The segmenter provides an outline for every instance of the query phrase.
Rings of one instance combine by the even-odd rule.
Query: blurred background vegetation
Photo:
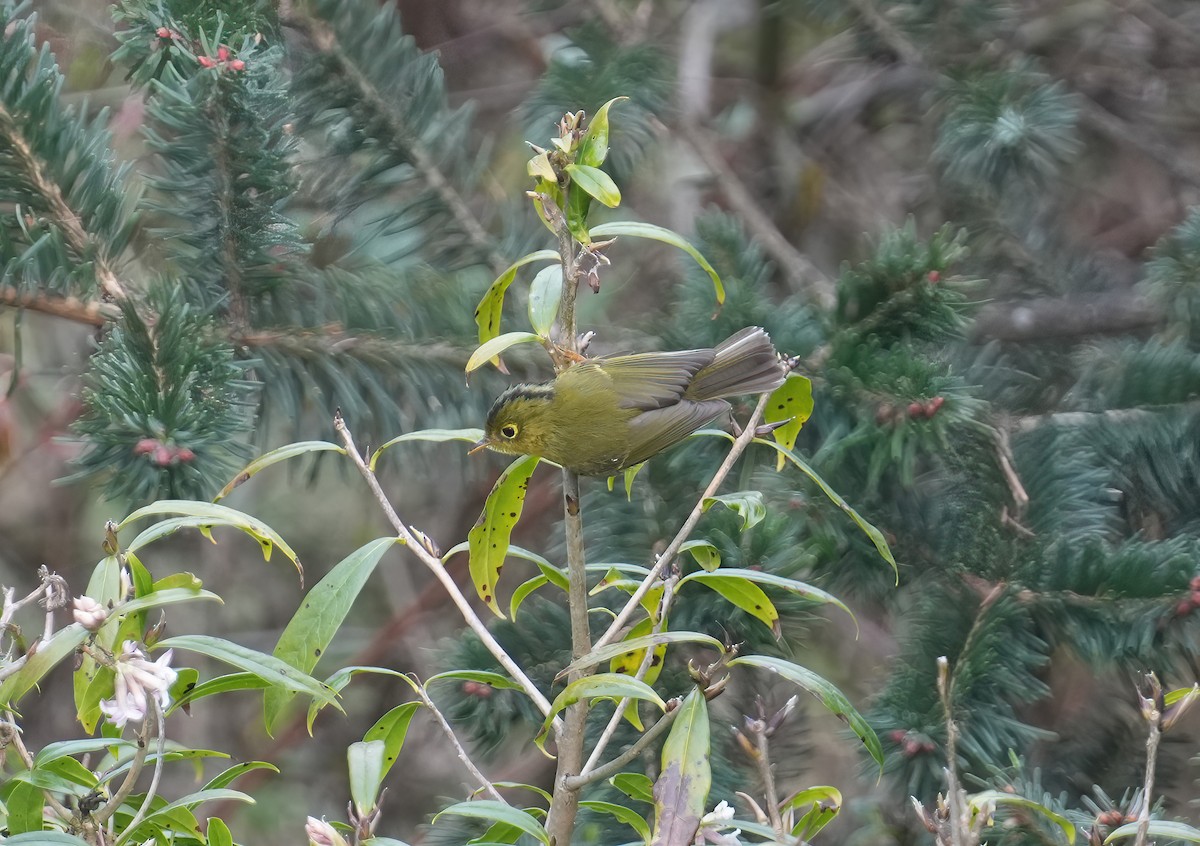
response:
[[[211,497],[251,455],[298,438],[330,438],[333,409],[342,408],[361,446],[418,428],[476,426],[502,384],[549,375],[532,355],[464,383],[478,297],[511,260],[549,241],[525,199],[527,141],[545,145],[563,111],[593,110],[615,96],[612,171],[625,199],[619,215],[667,225],[689,236],[721,272],[731,292],[717,318],[708,280],[670,251],[621,242],[580,316],[598,352],[712,345],[743,325],[762,324],[815,382],[817,406],[800,445],[834,487],[889,536],[902,569],[897,588],[867,542],[821,495],[753,453],[736,487],[763,489],[772,515],[749,532],[714,512],[700,528],[728,562],[810,580],[846,600],[863,629],[783,599],[784,640],[705,595],[680,597],[674,624],[793,655],[836,682],[868,713],[889,753],[884,780],[865,777],[853,745],[816,715],[795,719],[778,768],[784,789],[829,782],[848,794],[847,813],[821,836],[832,843],[907,843],[924,837],[905,800],[940,789],[944,730],[934,687],[934,657],[951,656],[967,783],[1015,787],[1092,825],[1100,811],[1132,808],[1145,742],[1131,686],[1135,673],[1154,668],[1171,689],[1196,681],[1200,499],[1200,8],[1187,0],[496,0],[126,1],[42,0],[6,17],[0,116],[0,371],[0,582],[26,588],[43,562],[80,590],[99,555],[103,524],[154,497]],[[285,771],[252,787],[259,805],[236,812],[235,833],[248,842],[293,843],[306,815],[337,814],[344,801],[342,748],[403,695],[397,687],[365,682],[348,690],[347,717],[323,714],[314,741],[297,721],[273,739],[262,736],[256,697],[175,717],[182,740],[277,762]],[[460,632],[439,588],[395,551],[334,645],[330,663],[378,663],[424,675],[449,666],[491,667],[488,655]],[[264,472],[228,500],[277,528],[305,561],[310,583],[386,525],[358,480],[329,462]],[[150,567],[194,570],[227,604],[201,617],[172,612],[175,631],[209,630],[268,652],[303,595],[289,569],[239,537],[177,537]],[[592,559],[640,563],[673,532],[714,465],[710,446],[690,443],[649,463],[630,502],[592,482],[584,509]],[[466,535],[502,462],[445,445],[389,453],[383,476],[404,517],[448,548]],[[548,779],[547,761],[525,746],[531,716],[518,696],[465,686],[444,695],[499,779]],[[390,835],[404,837],[461,784],[448,749],[412,734],[386,800]],[[497,634],[546,685],[567,625],[560,608],[536,601]],[[1194,718],[1168,736],[1161,763],[1165,816],[1195,817]],[[558,481],[544,470],[533,484],[514,542],[557,556]],[[52,679],[28,728],[34,745],[74,733],[67,681]],[[732,723],[758,693],[782,702],[785,691],[731,690],[716,712]],[[718,749],[719,793],[745,777],[738,748]],[[1049,835],[1018,817],[1004,839],[1043,842]],[[580,836],[620,843],[596,824]],[[36,55],[46,44],[64,77]]]

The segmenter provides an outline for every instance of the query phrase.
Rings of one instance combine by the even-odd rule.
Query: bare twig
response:
[[[497,641],[475,612],[455,581],[450,577],[441,561],[427,550],[398,515],[374,474],[358,452],[346,423],[339,412],[335,416],[334,425],[349,455],[364,478],[398,536],[443,585],[466,622],[493,656],[530,697],[544,715],[550,713],[551,705],[547,699]],[[562,730],[561,720],[555,718],[555,732]]]
[[[623,714],[631,700],[623,697],[617,704],[613,715],[599,738],[579,776],[585,776],[595,768],[602,754],[623,718]],[[677,576],[666,580],[662,599],[659,604],[658,618],[652,629],[652,633],[658,634],[664,630],[677,585]],[[655,648],[647,648],[634,677],[638,680],[643,680],[654,662]]]
[[[1011,493],[1016,514],[1012,516],[1014,520],[1019,520],[1028,506],[1030,499],[1014,467],[1014,458],[1007,428],[1001,427],[995,431],[995,443],[998,461]]]
[[[953,714],[953,692],[954,680],[950,673],[948,659],[941,655],[937,660],[937,688],[942,702],[947,732],[947,762],[946,771],[951,840],[953,846],[965,846],[962,828],[965,795],[959,783],[957,773],[957,749],[958,730]]]
[[[96,327],[102,327],[118,316],[113,307],[97,301],[86,302],[76,297],[57,297],[38,291],[25,291],[10,287],[2,287],[0,291],[0,305],[34,311]]]
[[[165,732],[165,720],[163,711],[155,697],[148,697],[150,706],[156,719],[157,743],[156,754],[151,782],[142,803],[134,817],[115,842],[115,846],[120,846],[132,836],[136,829],[146,817],[156,795],[163,768],[166,741]]]
[[[1146,676],[1148,692],[1140,695],[1142,713],[1148,724],[1148,732],[1146,744],[1147,756],[1136,837],[1133,846],[1145,846],[1151,820],[1157,753],[1161,736],[1162,708],[1162,687],[1155,675],[1151,673]]]
[[[676,535],[668,545],[644,579],[604,633],[594,644],[593,649],[599,649],[615,641],[629,617],[639,606],[642,599],[660,577],[683,543],[687,541],[702,515],[704,501],[716,493],[737,460],[756,435],[756,430],[766,405],[768,395],[763,393],[742,432],[735,440],[730,450]]]
[[[490,781],[474,763],[456,735],[453,729],[440,709],[436,706],[423,685],[418,683],[414,686],[422,701],[433,714],[443,732],[452,744],[459,759],[483,789],[494,799],[501,802],[506,802]]]
[[[98,827],[111,817],[130,795],[142,771],[149,748],[149,735],[151,714],[147,713],[137,734],[136,746],[130,766],[119,788],[102,807],[96,810],[91,816],[94,823]]]
[[[672,725],[680,710],[676,707],[671,709],[641,735],[638,740],[618,756],[585,774],[568,777],[565,782],[569,790],[578,790],[588,784],[604,780],[620,772],[647,749]]]

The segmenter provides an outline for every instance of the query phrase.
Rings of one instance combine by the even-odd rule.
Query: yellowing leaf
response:
[[[793,373],[769,397],[764,410],[764,421],[769,424],[781,421],[788,421],[772,431],[772,437],[787,450],[794,449],[796,440],[803,425],[811,415],[814,405],[811,382],[807,377]],[[778,454],[777,459],[777,471],[782,471],[786,460],[783,454]]]
[[[476,308],[474,315],[478,330],[478,340],[482,344],[500,335],[501,317],[506,290],[515,279],[518,269],[524,265],[537,261],[559,261],[559,254],[552,250],[542,250],[525,255],[512,264],[498,277],[491,284]]]
[[[650,846],[688,846],[695,838],[711,786],[710,747],[710,729],[705,697],[698,688],[694,688],[680,706],[680,711],[663,746],[660,776],[654,786],[655,808],[655,823]]]
[[[496,585],[509,549],[510,534],[521,513],[529,480],[539,460],[537,456],[524,456],[511,463],[496,482],[475,525],[468,533],[469,569],[472,581],[481,600],[499,617],[504,617],[496,599]]]

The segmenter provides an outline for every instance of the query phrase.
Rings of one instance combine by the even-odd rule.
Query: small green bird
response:
[[[495,401],[486,419],[485,437],[474,445],[472,453],[486,447],[502,453],[537,455],[583,475],[609,475],[642,462],[682,440],[732,407],[722,398],[770,391],[782,384],[787,372],[764,329],[752,326],[733,335],[715,348],[634,354],[586,360],[559,373],[553,381],[536,385],[517,385],[503,392]]]

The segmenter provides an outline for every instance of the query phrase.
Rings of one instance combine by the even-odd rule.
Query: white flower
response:
[[[96,631],[104,622],[107,616],[107,611],[99,602],[89,596],[81,596],[74,599],[72,612],[75,621],[90,631]]]
[[[153,697],[160,709],[165,709],[170,701],[168,689],[176,681],[177,673],[168,666],[174,650],[167,650],[153,663],[134,641],[126,640],[123,645],[121,654],[116,659],[115,695],[113,699],[100,701],[101,710],[113,725],[120,728],[130,721],[139,721],[145,718],[149,702],[148,696]]]
[[[705,842],[720,846],[742,846],[738,838],[741,833],[741,829],[735,828],[723,833],[719,830],[729,827],[725,824],[734,818],[734,809],[723,799],[712,811],[702,817],[701,822],[697,835],[697,842]]]
[[[347,842],[337,831],[334,827],[323,819],[319,819],[309,816],[306,821],[305,830],[311,846],[347,846]]]

